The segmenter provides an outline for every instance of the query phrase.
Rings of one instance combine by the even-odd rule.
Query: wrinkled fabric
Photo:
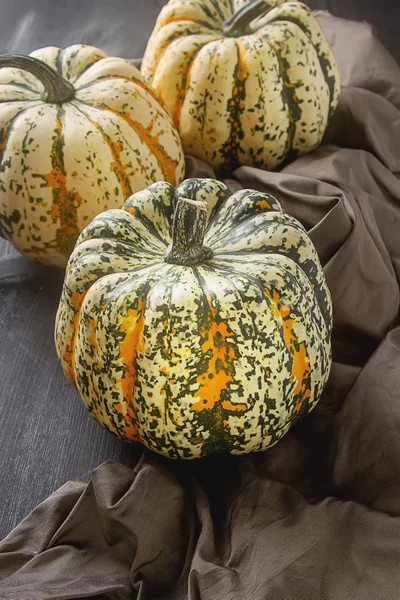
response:
[[[303,222],[319,254],[333,299],[333,363],[327,388],[315,410],[269,451],[241,457],[221,456],[186,462],[173,462],[144,450],[134,470],[110,460],[100,465],[92,474],[89,482],[68,482],[40,505],[0,543],[0,598],[10,600],[51,600],[89,597],[99,600],[283,600],[350,600],[394,599],[400,597],[400,343],[399,305],[400,257],[400,70],[372,35],[369,25],[346,22],[323,12],[319,17],[337,56],[344,84],[340,103],[320,148],[274,173],[245,166],[222,178],[232,191],[246,187],[269,192],[280,200],[285,210]],[[211,167],[188,156],[186,177],[215,177]]]

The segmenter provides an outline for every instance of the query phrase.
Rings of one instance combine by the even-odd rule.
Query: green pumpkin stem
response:
[[[277,5],[282,4],[283,0],[254,0],[243,7],[229,19],[224,22],[223,27],[223,32],[226,37],[239,37],[253,32],[249,26],[252,21],[261,16],[264,15]]]
[[[15,68],[30,72],[33,75],[43,84],[44,88],[41,98],[44,102],[60,104],[72,100],[75,94],[75,90],[72,84],[66,80],[51,67],[39,59],[29,56],[14,54],[7,54],[5,55],[0,55],[0,68],[4,67]]]
[[[172,243],[165,255],[165,262],[181,265],[192,266],[202,263],[212,258],[213,254],[212,250],[204,245],[204,239],[207,222],[207,206],[206,202],[192,200],[187,198],[183,198],[178,201],[173,219],[172,232]]]

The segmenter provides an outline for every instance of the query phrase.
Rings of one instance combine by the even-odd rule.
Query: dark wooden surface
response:
[[[27,513],[67,480],[88,478],[92,470],[108,458],[132,466],[140,449],[136,446],[119,441],[95,423],[89,416],[78,395],[66,381],[58,364],[53,343],[54,320],[62,282],[62,272],[38,266],[20,257],[6,242],[0,243],[0,538],[4,537]],[[63,46],[76,42],[95,44],[110,53],[128,57],[141,57],[156,16],[163,2],[154,0],[100,0],[92,1],[71,0],[61,3],[51,0],[7,2],[3,0],[0,4],[2,17],[0,21],[0,51],[26,53],[45,45]],[[337,15],[374,22],[380,38],[400,61],[397,30],[400,23],[398,3],[385,0],[379,3],[365,1],[309,0],[313,8],[329,9]]]
[[[107,459],[113,459],[127,465],[133,465],[139,447],[120,441],[99,426],[88,414],[79,396],[66,380],[58,363],[53,342],[54,320],[63,277],[61,270],[37,266],[9,251],[7,262],[0,262],[0,365],[1,381],[0,404],[0,539],[32,509],[67,480],[87,479],[91,471]]]

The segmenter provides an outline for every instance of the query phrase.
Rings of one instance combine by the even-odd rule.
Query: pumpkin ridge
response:
[[[164,27],[172,23],[179,23],[181,22],[186,23],[184,22],[194,23],[202,27],[204,27],[211,30],[215,30],[214,29],[211,24],[207,23],[207,22],[191,18],[181,17],[177,16],[179,17],[171,17],[166,20],[163,25],[163,27]]]
[[[291,37],[298,40],[305,39],[302,43],[305,54],[305,64],[314,64],[316,74],[322,75],[321,82],[323,86],[320,94],[316,94],[314,98],[309,98],[306,104],[302,104],[305,99],[298,98],[304,93],[304,82],[296,72],[291,75],[294,83],[290,84],[289,74],[284,89],[290,107],[291,123],[293,120],[293,135],[291,140],[287,159],[282,164],[282,168],[298,154],[302,153],[301,144],[305,142],[305,137],[300,133],[308,130],[309,135],[314,134],[313,139],[308,142],[310,152],[321,143],[325,127],[324,123],[330,118],[333,99],[326,72],[321,68],[321,54],[316,44],[309,35],[309,30],[300,23],[288,17],[284,22]],[[308,111],[308,104],[314,100],[313,121],[312,128],[310,124],[310,115]],[[287,64],[287,59],[282,56],[282,62]],[[305,121],[298,126],[302,119]],[[301,128],[302,124],[305,128]]]
[[[195,381],[201,385],[195,394],[198,400],[192,404],[192,409],[196,414],[200,425],[204,420],[210,433],[208,440],[204,441],[201,451],[202,455],[207,453],[209,448],[220,450],[225,447],[231,447],[234,443],[226,418],[233,411],[242,413],[248,411],[248,406],[242,403],[232,404],[227,397],[223,397],[223,391],[228,396],[228,385],[234,381],[234,362],[239,356],[236,346],[227,342],[229,338],[235,339],[235,335],[212,302],[213,293],[207,287],[206,283],[196,267],[192,268],[203,295],[203,305],[207,308],[199,330],[202,340],[201,345],[203,354],[207,357],[204,370],[198,373]]]
[[[281,327],[286,348],[290,357],[290,370],[291,374],[290,381],[292,385],[296,382],[296,387],[290,391],[290,395],[296,397],[301,390],[311,385],[310,378],[311,374],[310,363],[310,358],[307,352],[304,342],[299,343],[296,335],[293,330],[295,323],[295,318],[290,318],[291,309],[280,302],[281,297],[278,291],[273,289],[272,292],[268,287],[264,287],[264,295],[270,302],[271,310],[278,323],[281,322]],[[292,420],[295,420],[303,405],[312,394],[309,388],[295,403]]]
[[[135,79],[132,77],[115,74],[109,75],[101,75],[87,83],[81,86],[78,86],[75,88],[77,92],[90,88],[100,82],[105,81],[117,79],[121,79],[132,83],[145,91],[164,108],[165,112],[166,110],[169,117],[170,115],[164,101],[156,91],[149,85],[139,79]],[[84,104],[86,104],[86,101],[75,98]]]
[[[8,81],[10,82],[0,82],[0,87],[7,87],[10,85],[23,89],[27,89],[26,90],[36,94],[40,94],[41,93],[37,90],[31,88],[26,84],[24,84],[20,82]],[[18,102],[23,102],[34,101],[33,99],[19,99]],[[0,104],[4,102],[10,102],[10,100],[0,100]]]
[[[211,31],[207,32],[199,30],[200,31],[194,31],[188,27],[180,29],[176,27],[166,38],[163,44],[158,47],[153,60],[154,63],[151,69],[151,75],[146,74],[148,79],[151,80],[153,79],[155,75],[159,65],[166,52],[170,47],[175,42],[179,41],[181,37],[208,35],[213,36],[212,29],[210,29],[210,25],[207,25],[207,29]],[[197,25],[201,28],[202,26],[197,20],[192,22]],[[179,24],[179,21],[175,21],[175,23]]]
[[[159,232],[152,221],[152,220],[143,214],[140,207],[135,206],[133,202],[128,206],[129,197],[124,204],[123,209],[131,214],[136,218],[158,239],[167,246],[170,242],[170,240],[165,239]],[[168,219],[169,223],[169,233],[171,233],[172,224],[171,219],[171,215],[166,212],[163,207],[158,200],[156,193],[149,189],[150,185],[148,189],[150,196],[149,200],[150,200],[153,207],[158,209],[160,212],[164,211],[164,216]]]
[[[141,388],[142,383],[138,379],[138,367],[137,362],[138,352],[146,349],[146,342],[144,334],[146,306],[152,289],[161,283],[165,273],[170,270],[170,265],[165,265],[161,271],[158,263],[145,266],[151,272],[156,270],[160,279],[141,284],[134,290],[137,307],[128,309],[126,317],[126,331],[123,330],[124,323],[120,324],[119,331],[126,334],[120,343],[120,354],[126,375],[115,381],[122,386],[122,392],[123,402],[119,403],[120,407],[113,405],[117,412],[123,415],[125,410],[125,423],[121,430],[127,439],[132,439],[130,435],[138,436],[137,409],[135,399],[135,384]],[[130,273],[125,273],[128,277],[117,285],[109,299],[120,297],[124,292],[124,287],[127,286],[129,292],[131,281]],[[132,312],[141,313],[134,326],[131,328]],[[143,431],[139,436],[144,440],[148,439],[147,432]],[[143,396],[140,392],[139,398],[142,403]]]
[[[134,250],[135,253],[156,254],[162,257],[166,243],[162,243],[160,248],[159,240],[151,233],[151,236],[146,239],[145,247],[138,245],[138,236],[135,235],[135,216],[128,211],[123,209],[112,209],[107,212],[107,219],[105,220],[102,213],[95,218],[80,235],[78,239],[78,245],[84,242],[92,240],[98,240],[107,243],[111,240],[121,244],[127,248]],[[119,232],[113,231],[113,227],[118,225],[118,220],[122,220],[119,211],[128,218],[124,223],[125,230],[120,230]],[[137,223],[143,224],[138,219]],[[117,211],[113,214],[110,214],[112,211]]]
[[[209,316],[207,320],[208,328],[204,327],[202,331],[204,338],[201,346],[205,355],[211,351],[210,355],[207,362],[207,370],[199,374],[196,379],[200,386],[196,393],[197,401],[193,403],[192,408],[197,414],[209,409],[212,410],[218,405],[230,402],[221,398],[221,392],[228,389],[228,385],[233,381],[233,361],[238,357],[237,352],[234,347],[227,344],[226,339],[235,337],[233,333],[226,322],[216,319],[218,312],[212,305],[212,301],[210,296],[206,296],[207,300]],[[248,407],[244,404],[238,404],[235,410],[242,411],[246,411]]]
[[[4,172],[3,162],[4,152],[7,146],[9,139],[9,137],[14,127],[14,123],[18,119],[20,115],[26,113],[30,107],[28,107],[20,111],[19,109],[11,119],[5,128],[3,127],[0,131],[0,192],[6,193],[6,189],[3,182],[1,174]],[[10,241],[12,234],[12,223],[18,224],[20,220],[21,215],[20,210],[14,209],[12,215],[8,218],[2,211],[0,214],[0,236]],[[38,101],[36,105],[40,103]],[[25,178],[24,181],[26,185]]]
[[[26,148],[26,141],[33,128],[32,126],[29,126],[24,137],[22,141],[22,154],[29,153],[29,152]],[[30,199],[30,193],[28,183],[25,174],[23,174],[23,183],[24,181],[26,195],[24,205],[24,211],[26,211],[26,199]],[[46,248],[42,248],[33,246],[31,248],[27,253],[29,257],[29,252],[37,252],[39,256],[41,252],[45,251]],[[55,239],[52,245],[51,241],[48,245],[48,247],[54,246],[53,247],[57,248],[57,243]],[[20,249],[23,251],[23,248]],[[1,159],[0,162],[1,165]]]
[[[60,219],[60,226],[56,231],[56,235],[57,247],[68,257],[72,249],[74,244],[73,240],[77,238],[80,232],[77,222],[77,209],[84,200],[78,193],[67,189],[67,175],[64,162],[64,146],[63,127],[65,123],[65,110],[60,106],[58,106],[53,140],[52,159],[52,171],[48,174],[38,174],[38,176],[45,181],[45,187],[52,187],[53,203],[51,215],[54,220]]]
[[[27,100],[32,103],[32,106],[28,106],[22,110],[18,110],[9,122],[5,128],[0,129],[0,175],[2,171],[1,168],[1,164],[3,159],[4,151],[7,145],[9,138],[11,132],[15,125],[15,122],[20,116],[25,114],[29,109],[37,106],[41,104],[40,100],[37,101],[33,100]],[[19,99],[17,102],[20,103]]]
[[[227,187],[225,192],[223,189],[223,193],[220,197],[215,205],[208,221],[206,231],[206,236],[208,231],[211,227],[212,227],[216,220],[217,220],[220,213],[226,200],[231,197],[232,193],[231,194],[229,190]]]
[[[274,42],[266,35],[261,37],[263,37],[276,54],[281,78],[283,82],[282,93],[281,93],[283,102],[288,108],[289,123],[287,133],[287,139],[285,145],[285,149],[282,156],[277,158],[288,158],[288,154],[292,148],[293,141],[295,136],[297,122],[301,117],[301,110],[298,104],[295,100],[296,94],[294,84],[291,83],[287,74],[287,61],[281,57],[280,53]],[[297,153],[294,150],[293,153],[289,160],[295,157]]]
[[[168,230],[169,236],[171,235],[173,214],[176,206],[176,192],[174,186],[167,182],[156,182],[147,187],[153,199],[154,206],[158,208],[159,211],[164,214],[168,224]],[[167,193],[168,199],[164,198]]]
[[[154,224],[148,218],[144,216],[138,208],[134,208],[134,214],[135,218],[145,226],[151,233],[155,237],[167,247],[169,242],[163,238],[154,226]],[[131,213],[128,209],[124,209]]]
[[[307,24],[300,19],[296,19],[295,15],[284,14],[284,20],[292,23],[296,25],[305,33],[307,37],[315,47],[320,66],[329,89],[330,96],[329,111],[329,119],[334,111],[333,104],[335,93],[335,83],[336,83],[334,75],[329,75],[329,67],[332,66],[330,61],[320,49],[321,43],[314,41],[314,36],[312,31]],[[301,2],[301,6],[308,19],[312,14],[309,7]],[[286,9],[285,5],[279,5],[280,14]],[[276,19],[272,19],[271,24]],[[277,15],[276,20],[280,17]]]
[[[220,17],[221,21],[221,25],[226,18],[226,17],[221,10],[221,8],[219,0],[210,0],[210,2]]]
[[[66,66],[66,74],[62,76],[75,86],[75,82],[85,73],[98,62],[103,59],[108,57],[107,55],[97,48],[91,47],[102,54],[98,54],[92,55],[92,61],[85,65],[85,67],[78,72],[80,73],[70,73],[68,69],[70,67],[73,60],[77,56],[78,56],[82,48],[79,44],[75,51],[71,53],[67,59],[65,58],[65,54],[64,50],[70,49],[65,47],[63,50],[65,66],[63,62],[63,67]]]
[[[258,249],[253,250],[250,248],[246,250],[236,251],[223,251],[213,250],[214,252],[215,259],[227,260],[231,256],[246,256],[260,254],[266,261],[269,256],[285,256],[287,261],[291,262],[302,271],[312,287],[318,290],[320,287],[318,281],[306,266],[306,261],[308,264],[308,260],[301,263],[300,260],[300,256],[297,249],[290,248],[285,253],[281,247],[278,255],[276,247],[273,247],[274,251],[272,252],[267,252],[267,248],[265,245],[262,251]],[[325,325],[329,330],[331,318],[330,315],[329,302],[325,294],[315,292],[317,304],[323,318]],[[212,240],[208,240],[210,247],[213,248]]]
[[[163,146],[159,143],[158,136],[151,136],[146,128],[139,122],[133,120],[128,114],[116,110],[102,103],[101,103],[99,107],[94,106],[87,102],[86,104],[94,108],[99,108],[103,110],[107,110],[125,121],[135,132],[138,136],[146,145],[151,152],[155,157],[165,180],[171,183],[175,181],[176,173],[177,161],[172,160]],[[131,191],[126,198],[133,193]],[[154,117],[151,122],[152,124],[154,121]]]
[[[195,60],[201,50],[205,46],[199,42],[199,46],[195,49],[185,63],[185,70],[184,74],[182,78],[182,86],[178,90],[178,96],[176,102],[175,109],[172,115],[173,121],[175,125],[179,130],[180,118],[184,103],[186,99],[186,94],[188,89],[190,85],[190,74]]]
[[[252,192],[245,190],[235,192],[229,197],[231,206],[221,215],[221,211],[218,211],[215,219],[210,219],[209,226],[207,233],[207,240],[214,240],[214,244],[226,236],[226,229],[239,226],[249,221],[253,217],[265,213],[271,214],[274,213],[282,213],[282,208],[276,198],[266,193],[256,192]],[[223,203],[223,208],[226,208],[227,203]]]
[[[92,106],[87,102],[83,102],[77,99],[72,103],[89,121],[93,127],[95,127],[101,133],[104,140],[107,144],[113,157],[114,161],[110,166],[110,170],[114,173],[122,190],[123,196],[124,196],[123,201],[127,199],[133,192],[129,178],[125,171],[128,165],[123,165],[119,158],[121,151],[120,144],[114,141],[109,134],[106,133],[102,127],[87,114],[83,107],[77,105],[77,101],[84,105],[87,105],[95,109],[101,109],[100,107]],[[127,144],[131,150],[132,150],[129,144]]]
[[[91,239],[85,240],[80,244],[82,252],[87,256],[91,255],[96,256],[100,253],[102,258],[112,257],[114,251],[121,252],[121,246],[126,247],[127,251],[122,256],[128,259],[136,259],[138,260],[142,258],[149,261],[148,263],[135,266],[129,265],[129,268],[125,271],[120,271],[123,272],[137,271],[149,267],[155,261],[154,252],[145,254],[142,250],[132,253],[133,247],[125,242],[114,240],[109,238],[105,239],[93,238]],[[88,246],[87,242],[94,242],[92,241],[99,243]],[[163,255],[160,252],[160,261]],[[104,276],[112,273],[105,273]],[[107,245],[107,249],[103,248]]]
[[[121,324],[119,330],[126,334],[120,344],[120,355],[124,365],[127,369],[118,382],[121,386],[125,406],[121,406],[121,410],[118,410],[118,404],[114,404],[114,408],[120,413],[125,424],[120,427],[125,436],[133,440],[138,439],[138,432],[136,410],[134,398],[137,379],[137,354],[143,344],[143,334],[146,302],[143,298],[137,296],[137,308],[132,308],[128,310],[126,322]],[[131,323],[133,310],[137,319],[132,327]],[[124,408],[126,408],[126,414],[128,418],[124,415]]]
[[[40,101],[29,101],[34,103],[33,105],[17,111],[15,115],[11,118],[7,125],[0,130],[0,192],[6,193],[6,189],[2,177],[2,173],[5,169],[3,163],[4,152],[7,146],[11,132],[13,131],[15,123],[21,115],[26,113],[31,108],[40,104]],[[0,236],[7,240],[11,240],[12,234],[13,224],[18,225],[21,217],[21,213],[18,209],[14,209],[12,213],[8,218],[2,210],[0,213]],[[26,184],[26,179],[24,178],[25,186]]]
[[[54,132],[52,148],[52,170],[49,174],[33,173],[32,177],[44,180],[42,187],[51,187],[53,200],[51,216],[54,220],[60,219],[60,226],[56,229],[54,241],[44,243],[40,246],[30,243],[28,250],[19,245],[20,250],[28,255],[44,253],[50,249],[56,249],[67,257],[71,250],[71,238],[78,235],[76,211],[82,200],[79,194],[66,189],[66,174],[64,165],[62,128],[64,111],[60,105],[57,109],[57,115]],[[8,125],[5,141],[0,139],[0,173],[3,155],[9,136],[15,126],[15,122],[21,116],[26,116],[26,112],[30,109],[42,105],[39,101],[18,112]],[[25,205],[30,196],[30,192],[25,176],[23,176],[25,187]],[[22,141],[22,153],[28,153],[25,147],[25,142],[30,132],[28,128]],[[0,215],[0,222],[4,219]]]
[[[67,374],[73,386],[77,389],[77,386],[75,370],[75,351],[79,329],[79,324],[85,298],[90,288],[90,287],[80,292],[72,292],[69,298],[67,298],[66,303],[70,305],[74,314],[73,321],[73,333],[69,342],[67,340],[64,346],[62,355],[62,359],[67,365]]]
[[[198,6],[210,20],[214,23],[217,15],[221,18],[221,21],[225,20],[221,13],[219,7],[217,2],[216,4],[213,0],[209,0],[211,4],[215,11],[214,15],[212,11],[212,10],[209,9],[205,3],[201,4]]]
[[[246,90],[245,86],[247,77],[247,73],[246,62],[244,58],[245,50],[244,44],[240,38],[235,39],[237,49],[238,61],[234,73],[232,94],[228,101],[228,109],[230,125],[230,134],[227,141],[222,145],[219,151],[224,160],[222,168],[236,169],[240,164],[239,155],[241,150],[240,145],[240,140],[243,139],[242,118],[242,110],[246,96]]]
[[[190,37],[199,37],[206,36],[211,39],[205,42],[199,42],[201,46],[200,50],[208,44],[222,39],[222,35],[213,30],[207,31],[193,31],[189,29],[175,30],[174,34],[169,36],[165,41],[165,45],[161,46],[157,51],[149,80],[152,81],[156,74],[158,68],[165,54],[174,44],[179,42],[181,38]]]
[[[215,252],[215,260],[212,265],[215,270],[228,270],[233,271],[239,275],[244,277],[260,288],[263,294],[264,288],[259,279],[255,276],[235,268],[235,263],[232,261],[227,261],[227,266],[225,266],[225,259],[222,253]],[[323,322],[328,332],[330,328],[330,322],[329,309],[326,305],[326,299],[324,295],[322,298],[314,291],[314,295],[315,305],[310,307],[311,314],[315,315],[315,307],[319,312],[319,316]],[[295,270],[298,269],[302,272],[311,289],[319,288],[318,283],[303,266],[291,256],[285,254],[285,257],[289,264],[293,263]],[[305,291],[303,285],[290,271],[286,271],[285,276],[291,281],[293,286],[300,289],[303,295]],[[259,255],[268,263],[269,256],[279,258],[283,254],[273,253],[266,254],[265,251]],[[218,259],[223,261],[223,265],[217,263]],[[273,260],[272,265],[276,268],[278,268]],[[242,252],[243,255],[249,254],[249,252]],[[239,264],[242,264],[239,259]]]

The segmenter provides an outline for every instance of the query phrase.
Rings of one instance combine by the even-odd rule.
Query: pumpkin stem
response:
[[[229,19],[224,22],[223,27],[223,32],[226,37],[238,37],[242,35],[253,33],[249,26],[252,21],[265,14],[278,5],[281,4],[287,0],[254,0],[243,7]]]
[[[207,206],[206,202],[193,200],[186,198],[181,198],[178,202],[174,213],[172,229],[172,243],[166,252],[164,260],[169,263],[182,265],[193,266],[201,263],[212,258],[213,254],[211,249],[203,245],[207,221]]]
[[[4,67],[15,68],[30,72],[33,75],[43,84],[44,89],[41,95],[41,99],[46,102],[59,104],[72,100],[75,94],[75,90],[72,84],[61,76],[51,67],[39,59],[29,56],[14,54],[8,54],[4,55],[0,55],[0,68]]]

